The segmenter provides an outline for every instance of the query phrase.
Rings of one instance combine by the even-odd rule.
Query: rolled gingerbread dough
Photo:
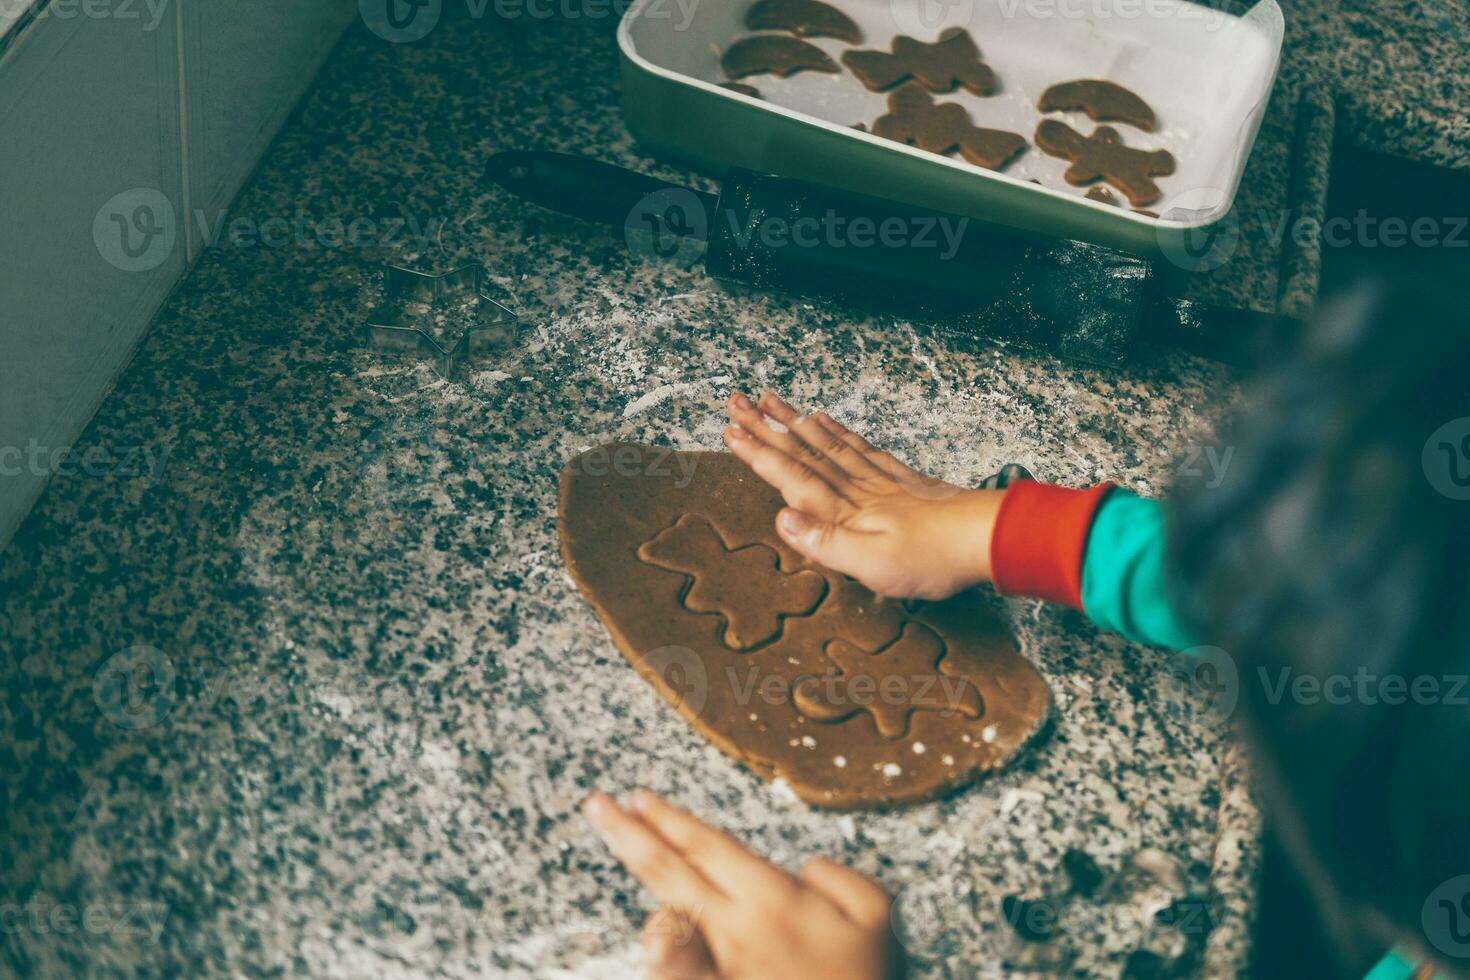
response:
[[[781,497],[729,453],[687,452],[630,444],[611,444],[586,451],[569,462],[561,477],[559,515],[562,549],[570,574],[632,666],[706,739],[765,779],[784,779],[801,799],[822,807],[859,808],[920,801],[944,794],[1004,765],[1039,731],[1049,710],[1049,688],[987,604],[973,591],[936,604],[879,598],[854,580],[807,561],[781,541],[773,528]]]

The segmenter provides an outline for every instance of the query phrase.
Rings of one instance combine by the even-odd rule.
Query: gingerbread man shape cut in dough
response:
[[[883,91],[911,77],[931,92],[942,93],[952,91],[958,83],[975,95],[988,95],[996,89],[995,73],[981,61],[978,47],[963,28],[954,27],[943,32],[937,42],[925,43],[906,36],[896,37],[892,43],[892,53],[875,50],[849,51],[843,53],[842,60],[859,80],[871,91]]]
[[[1117,131],[1107,126],[1099,126],[1091,137],[1085,136],[1059,120],[1046,119],[1039,124],[1036,134],[1036,145],[1048,154],[1070,160],[1072,164],[1063,176],[1072,185],[1082,185],[1102,179],[1123,192],[1133,207],[1137,208],[1157,201],[1162,193],[1152,177],[1173,174],[1176,164],[1173,155],[1164,150],[1146,151],[1125,146]]]
[[[794,698],[797,708],[808,717],[821,722],[839,722],[865,710],[872,716],[879,734],[888,739],[901,738],[908,730],[910,713],[919,709],[963,714],[976,720],[984,714],[984,703],[978,690],[967,678],[955,673],[945,660],[947,650],[941,638],[927,628],[910,621],[896,640],[872,653],[839,639],[826,644],[826,653],[840,670],[840,676],[807,679],[796,687]]]
[[[1027,147],[1026,140],[1017,134],[975,126],[964,108],[955,103],[935,104],[932,96],[917,84],[906,84],[889,95],[889,112],[873,122],[873,135],[915,146],[930,152],[945,154],[957,148],[964,159],[973,164],[991,169],[999,169]]]
[[[806,616],[814,612],[828,592],[825,577],[805,568],[789,574],[781,571],[776,549],[759,543],[731,549],[711,522],[701,515],[687,514],[638,548],[638,557],[646,563],[683,574],[690,578],[681,598],[685,608],[694,613],[720,615],[724,621],[723,643],[736,652],[748,652],[768,643],[781,635],[783,619],[792,616]]]

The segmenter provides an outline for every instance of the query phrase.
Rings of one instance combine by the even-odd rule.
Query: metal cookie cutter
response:
[[[426,273],[393,265],[385,268],[385,302],[371,313],[367,322],[370,346],[379,350],[417,354],[432,358],[437,372],[447,379],[453,375],[456,365],[469,355],[509,348],[517,340],[520,315],[485,294],[488,275],[483,265],[475,263],[444,273]],[[448,344],[444,335],[437,337],[430,329],[435,318],[434,310],[450,306],[465,308],[472,306],[467,313],[471,322]]]
[[[1003,466],[1001,470],[987,478],[981,484],[981,489],[1004,489],[1013,483],[1022,480],[1035,480],[1030,471],[1020,464],[1011,463]]]

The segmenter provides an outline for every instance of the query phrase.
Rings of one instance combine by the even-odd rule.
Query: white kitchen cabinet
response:
[[[201,227],[214,227],[356,10],[353,0],[172,0],[168,3],[86,4],[55,2],[22,28],[0,54],[0,547],[4,546],[43,488],[56,455],[78,438],[170,291],[202,249]]]

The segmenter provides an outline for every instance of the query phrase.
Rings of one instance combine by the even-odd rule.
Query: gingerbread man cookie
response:
[[[827,594],[827,584],[821,575],[807,569],[788,574],[780,570],[778,554],[768,546],[756,543],[731,550],[707,518],[689,513],[638,549],[638,557],[644,562],[690,576],[682,599],[684,607],[694,613],[719,615],[724,621],[723,640],[732,650],[750,651],[779,637],[785,617],[809,615]]]
[[[798,710],[811,719],[828,723],[843,721],[862,711],[870,715],[879,734],[886,739],[898,739],[907,733],[912,712],[925,710],[977,719],[985,715],[984,701],[972,682],[945,661],[946,647],[933,631],[916,624],[908,624],[899,638],[872,653],[842,639],[826,644],[825,654],[836,665],[836,673],[795,688],[795,702]],[[891,685],[897,697],[877,695],[885,678],[901,678],[910,683]]]
[[[991,169],[1000,169],[1026,148],[1026,140],[1017,134],[975,126],[964,108],[952,103],[936,105],[931,95],[918,85],[909,83],[889,95],[889,112],[875,121],[872,130],[874,135],[915,146],[930,152],[946,154],[956,148],[968,162]]]
[[[801,70],[810,70],[834,74],[840,71],[838,65],[822,50],[807,42],[784,35],[757,35],[739,40],[727,50],[722,60],[723,69],[731,79],[766,73],[787,77]]]
[[[1092,136],[1085,136],[1060,121],[1047,119],[1041,122],[1036,133],[1036,145],[1048,154],[1069,160],[1072,164],[1064,175],[1069,183],[1080,186],[1102,179],[1123,192],[1133,207],[1137,208],[1157,201],[1163,193],[1152,178],[1174,173],[1175,158],[1165,150],[1148,151],[1127,147],[1114,129],[1104,126],[1097,129]]]
[[[988,95],[996,90],[996,78],[993,71],[981,61],[978,47],[963,28],[950,28],[941,34],[937,42],[929,44],[904,36],[896,37],[892,43],[892,53],[874,50],[843,52],[842,61],[867,88],[873,91],[884,91],[911,77],[933,93],[951,92],[957,84],[977,95]]]

